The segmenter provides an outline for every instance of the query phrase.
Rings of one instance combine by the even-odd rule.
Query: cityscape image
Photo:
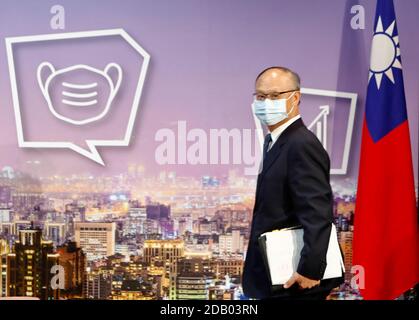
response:
[[[0,174],[1,296],[25,296],[44,299],[178,300],[192,299],[215,300],[235,300],[244,299],[241,284],[245,252],[248,244],[254,198],[255,180],[241,175],[234,169],[222,176],[183,177],[172,171],[163,171],[157,176],[149,176],[141,164],[131,164],[124,173],[112,176],[75,175],[71,176],[32,176],[5,166]],[[339,241],[345,256],[346,283],[330,295],[330,299],[358,299],[357,292],[350,285],[351,277],[353,221],[354,215],[354,195],[349,188],[347,193],[335,194],[334,211],[334,220],[339,232]],[[27,165],[35,168],[43,165],[38,160]]]

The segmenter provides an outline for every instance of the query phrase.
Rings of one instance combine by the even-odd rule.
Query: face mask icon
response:
[[[43,62],[38,66],[37,73],[38,83],[51,113],[57,118],[66,122],[76,125],[82,125],[94,122],[99,120],[106,116],[117,94],[121,84],[122,78],[122,69],[117,63],[109,63],[103,71],[86,65],[75,65],[57,71],[52,64],[48,62]]]

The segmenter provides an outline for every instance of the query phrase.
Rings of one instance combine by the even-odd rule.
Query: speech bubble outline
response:
[[[135,121],[139,108],[140,100],[151,56],[148,52],[143,49],[141,45],[134,40],[123,28],[119,29],[112,29],[49,34],[27,36],[11,37],[5,38],[6,50],[12,93],[13,104],[17,131],[18,144],[20,148],[61,148],[70,149],[104,166],[106,166],[97,148],[106,146],[109,147],[125,147],[129,145]],[[120,36],[136,51],[143,57],[143,62],[141,66],[138,82],[125,134],[123,140],[85,140],[88,150],[81,147],[71,142],[61,141],[54,142],[50,141],[25,141],[23,131],[15,67],[13,51],[13,44],[45,41],[75,39],[102,37],[105,36]]]

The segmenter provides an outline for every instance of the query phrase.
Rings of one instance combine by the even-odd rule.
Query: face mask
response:
[[[53,65],[48,62],[45,62],[38,66],[38,82],[45,99],[47,101],[50,112],[57,118],[63,121],[76,125],[84,125],[101,119],[107,114],[116,95],[120,87],[122,78],[122,69],[117,63],[110,63],[102,70],[97,69],[86,65],[76,65],[60,70],[56,70]]]
[[[278,123],[287,118],[294,108],[294,105],[288,114],[286,108],[286,102],[296,93],[294,92],[290,97],[282,99],[273,100],[269,99],[265,99],[264,101],[255,100],[252,105],[253,112],[258,119],[264,124],[270,126],[274,125]]]

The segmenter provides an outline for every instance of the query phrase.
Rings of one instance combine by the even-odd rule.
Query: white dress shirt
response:
[[[272,140],[268,148],[268,152],[270,150],[279,137],[285,130],[288,127],[297,120],[301,118],[301,115],[296,115],[296,116],[290,119],[286,122],[272,131],[270,134],[271,134],[271,138]]]

